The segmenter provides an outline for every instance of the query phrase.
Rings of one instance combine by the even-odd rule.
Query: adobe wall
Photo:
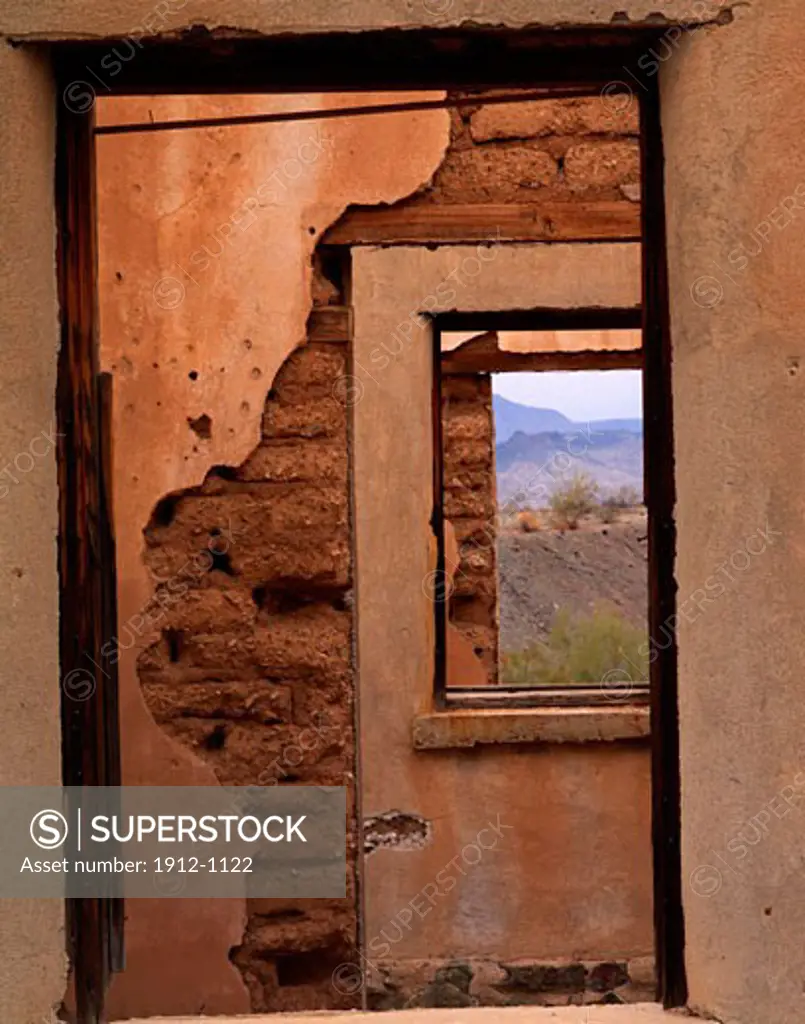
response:
[[[498,681],[497,501],[494,422],[491,375],[476,375],[442,377],[443,491],[446,538],[450,539],[445,561],[451,568],[451,585],[447,591],[449,598],[447,647],[447,687],[494,684]]]
[[[115,376],[115,461],[119,578],[124,781],[173,782],[181,771],[199,784],[346,783],[352,791],[355,767],[353,640],[355,599],[351,564],[346,409],[351,405],[344,345],[302,343],[310,307],[348,303],[336,268],[311,273],[315,242],[350,199],[363,204],[418,189],[409,204],[520,202],[536,198],[624,198],[638,178],[634,112],[620,112],[616,126],[606,103],[573,100],[531,104],[518,113],[480,105],[457,114],[433,112],[408,119],[365,119],[101,140],[99,146],[102,362]],[[356,960],[357,907],[353,880],[347,900],[321,904],[130,904],[127,970],[112,983],[111,1007],[119,1015],[185,1011],[199,1001],[215,1012],[344,1008],[356,1005],[360,992],[333,979],[333,971]],[[624,922],[589,931],[582,948],[590,957],[637,956],[651,952],[646,751],[629,751],[601,790],[601,800],[614,805],[626,776],[644,795],[631,803],[633,819],[613,839],[612,853],[627,847],[635,858]],[[130,120],[266,108],[264,100],[126,100],[100,106],[104,120]],[[544,929],[535,936],[530,916],[499,951],[501,956],[576,957],[577,940],[540,911]],[[494,618],[482,624],[465,621],[459,631],[476,666],[478,645],[494,670]],[[514,771],[505,757],[499,768],[509,806],[513,793],[523,794],[527,762],[518,755]],[[458,542],[470,527],[466,493],[454,487]],[[437,928],[427,940],[437,965],[453,954]],[[419,142],[402,167],[395,165],[398,147],[413,131]],[[273,99],[288,110],[322,101],[315,96]],[[552,863],[551,887],[561,892],[562,855]],[[530,882],[519,873],[511,897],[520,903]],[[413,974],[398,985],[412,999],[420,983]],[[517,856],[527,859],[534,836],[524,835]],[[462,955],[497,953],[458,943]],[[496,618],[494,587],[485,612]],[[369,173],[362,155],[370,144],[373,156]],[[486,515],[494,514],[493,494],[486,493]],[[587,167],[567,175],[567,163]],[[529,998],[515,987],[510,1000]],[[448,793],[454,780],[439,776]]]
[[[687,878],[727,842],[797,777],[799,749],[798,651],[802,469],[790,444],[799,431],[799,356],[797,346],[802,257],[794,228],[783,239],[764,228],[762,254],[747,257],[735,280],[719,279],[729,302],[715,301],[712,279],[700,284],[693,302],[690,288],[743,243],[758,250],[750,235],[798,186],[793,159],[803,134],[798,96],[802,12],[794,0],[776,0],[774,6],[737,7],[735,24],[703,33],[663,70],[677,409],[710,409],[705,425],[696,416],[677,416],[679,575],[683,594],[701,586],[702,552],[720,549],[723,563],[765,522],[766,507],[775,511],[784,539],[757,571],[740,577],[701,623],[680,623],[685,856]],[[29,53],[4,47],[0,63],[0,127],[16,143],[0,152],[5,202],[0,210],[4,267],[0,306],[4,328],[4,433],[16,453],[20,423],[37,433],[51,418],[58,335],[55,300],[52,114],[57,100],[46,70]],[[687,895],[688,965],[694,1004],[742,1024],[801,1018],[802,917],[794,813],[785,820],[769,810],[773,840],[758,848],[770,860],[737,885],[723,866]],[[53,782],[58,778],[57,591],[55,556],[55,469],[51,452],[11,512],[0,515],[5,544],[31,588],[5,610],[4,693],[19,693],[16,715],[9,701],[2,779]],[[43,903],[29,908],[17,903],[2,909],[0,1003],[4,1019],[39,1024],[63,992],[61,907]],[[27,6],[1,0],[0,34],[76,38],[126,34],[152,14],[152,0],[62,3],[54,0]],[[557,24],[572,19],[607,23],[620,11],[633,20],[651,15],[657,3],[509,0],[494,7],[494,22]],[[342,24],[353,28],[433,22],[397,0],[339,5],[304,0],[293,7],[295,27],[304,32]],[[266,31],[292,27],[285,5],[205,0],[171,16],[170,29],[195,22]],[[445,24],[489,14],[470,10],[471,0],[455,0]],[[687,17],[692,4],[664,4],[668,17]],[[212,775],[201,761],[193,770]]]
[[[596,96],[581,99],[541,100],[514,105],[478,104],[453,110],[451,120],[451,146],[430,184],[400,205],[416,210],[450,204],[499,204],[535,202],[639,199],[639,154],[637,105],[623,101],[611,102]]]
[[[54,446],[58,313],[55,274],[53,189],[55,92],[47,64],[41,57],[0,46],[0,77],[4,92],[0,104],[0,177],[6,199],[0,206],[0,357],[2,361],[2,399],[0,403],[0,451],[3,455],[0,494],[0,549],[4,554],[0,574],[3,597],[0,624],[3,654],[0,664],[4,726],[0,755],[0,781],[4,786],[59,785],[61,775],[58,641],[57,492]],[[64,908],[56,901],[4,900],[0,905],[0,1020],[41,1024],[62,999],[66,974]]]
[[[800,156],[805,135],[801,46],[805,33],[805,8],[794,0],[778,0],[737,9],[734,24],[693,37],[662,70],[676,426],[679,622],[679,667],[682,776],[683,875],[688,975],[692,1005],[727,1022],[802,1021],[805,881],[802,871],[803,747],[804,711],[801,625],[805,616],[805,522],[803,518],[805,467],[801,452],[801,420],[805,385],[802,325],[805,308],[805,177]],[[703,587],[707,601],[695,615],[690,600]]]
[[[311,306],[341,301],[339,286],[312,268],[316,241],[349,202],[393,201],[427,180],[447,144],[447,113],[435,110],[406,123],[371,118],[105,139],[99,143],[101,358],[115,380],[114,436],[123,775],[126,784],[267,784],[297,781],[349,784],[354,775],[346,412],[337,385],[346,370],[346,344],[305,344]],[[355,995],[339,993],[329,982],[334,966],[355,954],[356,912],[353,877],[348,900],[331,902],[133,901],[127,906],[127,968],[113,980],[109,1009],[119,1017],[166,1013],[335,1008],[355,1006]],[[352,96],[125,100],[100,105],[102,119],[145,120],[164,111],[178,117],[350,103]],[[371,143],[371,165],[362,155]]]

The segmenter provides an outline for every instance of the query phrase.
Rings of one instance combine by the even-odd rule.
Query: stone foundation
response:
[[[490,959],[459,959],[447,962],[434,960],[378,961],[367,971],[368,1005],[371,1010],[395,1010],[416,1007],[462,1007],[527,1005],[556,1007],[575,1005],[630,1004],[650,1002],[655,998],[655,972],[653,956],[627,960],[597,961],[566,961],[535,960],[497,961]]]

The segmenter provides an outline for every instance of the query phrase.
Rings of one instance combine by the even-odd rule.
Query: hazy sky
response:
[[[616,418],[642,418],[642,392],[640,372],[635,370],[607,371],[572,371],[568,372],[504,373],[493,375],[493,388],[495,393],[521,404],[554,409],[575,421],[581,421]]]

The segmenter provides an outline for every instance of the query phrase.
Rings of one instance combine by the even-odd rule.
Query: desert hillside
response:
[[[641,435],[628,430],[605,430],[598,428],[588,435],[551,432],[529,435],[518,432],[496,447],[498,501],[502,505],[514,498],[521,507],[532,503],[543,504],[549,495],[563,487],[574,474],[583,473],[596,484],[602,497],[625,488],[632,490],[639,499],[643,492],[643,443]]]
[[[546,639],[559,609],[566,608],[574,615],[590,615],[597,603],[606,602],[618,609],[624,618],[636,626],[645,627],[647,603],[647,549],[645,512],[641,510],[607,526],[593,520],[582,522],[578,531],[546,529],[525,534],[515,526],[501,531],[498,540],[498,560],[501,651],[517,651]]]

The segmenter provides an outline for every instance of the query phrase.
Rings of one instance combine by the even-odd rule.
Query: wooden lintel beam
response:
[[[639,203],[620,201],[546,203],[538,204],[458,204],[375,207],[356,207],[348,211],[323,237],[324,243],[341,245],[494,243],[499,242],[637,241],[641,236]]]
[[[353,314],[352,307],[346,306],[332,306],[330,307],[317,307],[313,309],[309,317],[307,327],[307,337],[309,342],[344,343],[352,340],[353,330]]]
[[[495,343],[470,341],[465,345],[452,351],[443,353],[441,360],[441,371],[443,375],[508,372],[523,372],[563,370],[643,369],[642,349],[626,350],[593,350],[574,352],[553,351],[549,352],[512,352],[499,350]]]

